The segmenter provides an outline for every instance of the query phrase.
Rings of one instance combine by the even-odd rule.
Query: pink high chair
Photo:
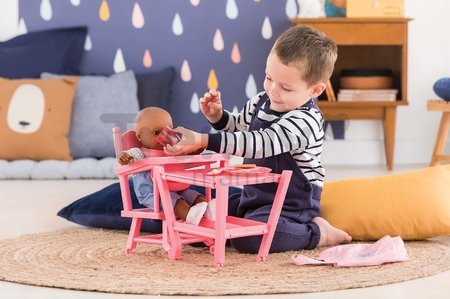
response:
[[[121,165],[117,163],[116,172],[119,180],[123,205],[121,216],[132,218],[132,221],[126,247],[126,253],[130,253],[136,248],[137,243],[154,244],[162,245],[168,253],[170,259],[179,259],[181,255],[181,245],[199,242],[203,242],[207,245],[212,245],[212,240],[204,237],[178,232],[173,230],[173,224],[176,220],[170,198],[161,198],[158,184],[154,183],[154,209],[146,208],[134,209],[132,206],[129,183],[129,176],[138,173],[145,171],[152,171],[152,180],[154,180],[154,167],[159,167],[159,173],[170,170],[202,166],[204,169],[209,169],[211,164],[218,162],[221,167],[228,165],[229,155],[220,154],[200,155],[185,156],[179,157],[155,156],[153,153],[152,156],[128,165]],[[116,157],[122,151],[135,147],[140,148],[142,143],[136,138],[135,131],[130,130],[121,135],[120,128],[114,126],[113,131],[114,146]],[[162,234],[144,235],[140,234],[142,219],[162,220]],[[169,192],[169,183],[174,188],[180,190],[188,187],[190,183],[175,183],[169,182],[167,186]],[[211,198],[211,188],[206,188],[206,198],[208,202]],[[172,225],[168,226],[166,218],[171,219]],[[163,205],[163,212],[160,206],[160,198]]]
[[[120,215],[133,218],[126,248],[126,253],[131,253],[137,243],[160,244],[167,250],[170,259],[180,259],[182,245],[197,242],[203,242],[210,247],[210,251],[214,256],[214,267],[223,267],[225,256],[225,244],[228,239],[259,235],[263,236],[257,257],[257,261],[264,261],[268,254],[279,218],[293,171],[284,170],[281,174],[271,173],[271,169],[263,167],[243,168],[235,166],[229,166],[229,155],[221,154],[204,154],[200,155],[169,157],[150,157],[125,166],[117,165],[116,172],[119,178],[124,209]],[[229,186],[239,186],[277,182],[278,186],[267,223],[235,217],[228,215],[228,196]],[[192,184],[206,187],[206,200],[211,200],[211,189],[216,189],[216,208],[215,221],[203,218],[197,226],[176,220],[170,197],[170,185],[175,183]],[[154,183],[155,205],[154,211],[148,208],[142,209],[132,209],[128,179],[129,175],[149,170]],[[113,132],[116,156],[123,150],[141,146],[133,130],[121,135],[119,128],[114,128]],[[141,236],[140,232],[141,220],[145,219],[161,219],[163,230],[162,234]],[[211,168],[211,164],[219,161],[219,168]],[[163,213],[160,209],[159,199],[163,205]]]

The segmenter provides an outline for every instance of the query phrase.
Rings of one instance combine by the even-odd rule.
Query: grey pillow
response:
[[[69,133],[69,143],[72,157],[75,159],[89,157],[94,157],[98,158],[115,156],[112,135],[112,126],[120,126],[122,131],[130,128],[139,109],[139,105],[137,97],[137,83],[133,70],[112,75],[108,77],[100,76],[81,76],[74,99],[72,112],[71,125]],[[58,75],[44,73],[40,76],[46,78],[58,77]]]

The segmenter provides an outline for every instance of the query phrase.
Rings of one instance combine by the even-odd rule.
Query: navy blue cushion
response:
[[[447,101],[450,101],[450,78],[441,78],[435,83],[433,87],[434,91],[438,96]]]
[[[138,87],[138,97],[140,109],[148,107],[159,107],[169,111],[170,107],[171,98],[172,90],[172,84],[175,79],[176,75],[175,67],[168,67],[161,70],[154,72],[139,74],[135,75],[137,81]]]
[[[33,32],[19,36],[4,42],[0,42],[0,77],[4,77],[13,79],[18,78],[39,78],[42,72],[48,72],[60,74],[64,74],[79,75],[79,67],[84,50],[84,44],[87,32],[87,27],[76,27],[74,28],[67,28]]]
[[[69,221],[85,226],[90,227],[112,229],[129,230],[131,223],[131,218],[120,217],[120,213],[123,207],[119,183],[113,183],[103,189],[79,199],[60,210],[57,215]],[[141,230],[146,232],[157,233],[161,233],[161,221],[148,219],[143,219]],[[133,183],[130,179],[130,191],[133,208],[143,208],[144,206],[140,205],[135,195],[133,187]],[[205,187],[191,186],[191,188],[205,195]],[[228,194],[240,193],[242,190],[239,188],[231,187]],[[212,190],[212,197],[216,196],[214,190]]]

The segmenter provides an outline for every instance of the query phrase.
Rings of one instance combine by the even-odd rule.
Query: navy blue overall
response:
[[[273,173],[280,173],[284,170],[292,170],[293,174],[288,189],[271,247],[269,252],[283,252],[291,250],[312,249],[317,247],[320,237],[319,227],[311,220],[320,214],[320,200],[322,188],[309,182],[290,153],[286,152],[278,155],[261,159],[244,159],[244,163],[248,163],[271,168]],[[229,215],[236,216],[258,221],[267,222],[278,184],[273,183],[244,186],[243,194],[232,194],[229,199]],[[240,252],[247,253],[257,253],[263,236],[252,236],[240,238],[231,239],[231,246]],[[270,126],[272,122],[261,120],[257,117],[259,111],[268,99],[267,95],[263,95],[262,99],[258,102],[250,124],[249,131],[265,129]],[[313,101],[309,101],[302,107],[312,107],[317,108]],[[278,112],[269,110],[269,101],[265,108],[271,115]],[[283,112],[277,114],[281,116]]]

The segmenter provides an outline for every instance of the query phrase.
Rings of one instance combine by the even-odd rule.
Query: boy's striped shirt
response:
[[[225,111],[220,121],[212,125],[215,129],[223,132],[209,134],[208,149],[223,153],[227,153],[248,158],[258,159],[273,156],[283,153],[290,152],[299,167],[309,181],[322,187],[325,172],[321,164],[321,156],[324,137],[324,120],[321,112],[317,109],[306,107],[301,107],[284,113],[280,113],[269,109],[270,100],[268,98],[263,104],[256,117],[263,121],[273,122],[267,129],[256,131],[248,131],[251,119],[255,112],[255,108],[259,101],[266,98],[263,92],[249,100],[239,114],[235,114]]]

